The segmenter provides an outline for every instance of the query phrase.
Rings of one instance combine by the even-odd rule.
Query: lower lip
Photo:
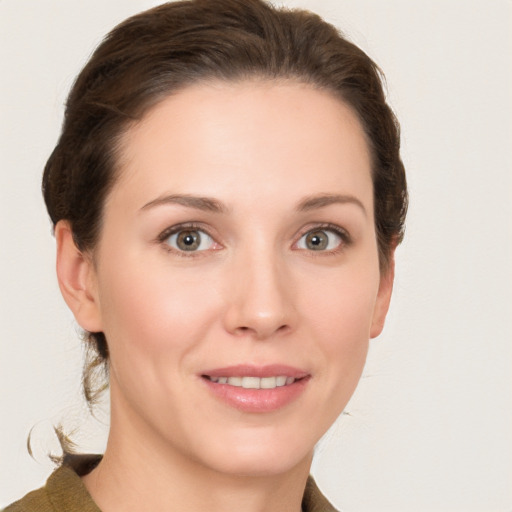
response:
[[[223,384],[213,382],[206,378],[202,377],[203,382],[207,385],[209,389],[215,396],[234,408],[244,412],[257,413],[263,413],[276,411],[286,406],[295,400],[305,391],[309,378],[309,376],[296,381],[289,385],[282,386],[271,389],[251,389]]]

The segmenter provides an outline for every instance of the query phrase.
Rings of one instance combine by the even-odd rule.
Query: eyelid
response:
[[[190,252],[178,250],[166,243],[166,242],[171,236],[180,232],[181,231],[198,231],[202,232],[212,239],[214,243],[220,246],[221,245],[213,234],[208,226],[200,222],[183,222],[181,223],[175,224],[163,230],[158,236],[156,240],[157,243],[164,245],[166,250],[180,256],[189,257],[195,257],[199,256],[203,253],[208,252],[208,250],[196,251],[190,251]],[[217,250],[216,248],[211,250]]]
[[[317,251],[308,251],[305,249],[296,249],[299,250],[303,250],[311,253],[315,252],[315,255],[329,254],[336,253],[351,245],[353,241],[349,232],[337,224],[321,222],[322,223],[315,223],[309,224],[301,228],[296,241],[293,244],[295,248],[301,239],[310,232],[318,230],[330,231],[332,232],[341,238],[342,242],[339,247],[333,250]]]
[[[165,244],[168,251],[186,257],[190,257],[199,256],[203,253],[209,251],[191,251],[189,252],[177,250],[165,243],[169,237],[181,231],[191,230],[204,232],[208,236],[221,247],[223,245],[217,241],[217,236],[214,235],[210,227],[201,222],[188,221],[172,225],[161,232],[157,237],[156,242],[161,244]],[[298,249],[296,246],[301,239],[310,232],[316,230],[320,230],[331,231],[341,238],[342,242],[339,247],[333,250],[318,251],[314,255],[330,254],[338,252],[351,245],[353,241],[349,232],[344,228],[336,224],[325,222],[310,223],[301,228],[293,245],[296,250],[303,250],[310,253],[316,252],[303,249]]]

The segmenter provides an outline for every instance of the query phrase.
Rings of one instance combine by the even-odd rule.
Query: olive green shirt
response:
[[[44,487],[28,494],[20,500],[7,507],[3,512],[101,512],[86,489],[80,477],[90,472],[101,461],[101,456],[93,455],[81,455],[79,456],[68,456],[63,465],[56,469],[48,479]],[[302,503],[302,512],[338,512],[319,491],[313,479],[309,477]]]

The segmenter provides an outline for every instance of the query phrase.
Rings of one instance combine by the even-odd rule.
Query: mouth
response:
[[[236,376],[230,377],[224,376],[216,377],[208,375],[202,375],[202,377],[214,383],[223,384],[236,387],[240,387],[246,389],[274,389],[278,387],[288,386],[301,379],[296,379],[296,378],[283,375],[281,376],[258,377],[252,376]]]
[[[292,403],[303,394],[312,376],[306,372],[292,367],[280,365],[270,365],[262,367],[256,367],[249,365],[240,365],[231,367],[221,368],[202,373],[200,377],[212,394],[224,403],[238,410],[250,413],[262,413],[276,411]]]

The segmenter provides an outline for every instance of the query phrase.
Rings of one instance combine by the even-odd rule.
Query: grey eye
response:
[[[168,238],[167,243],[176,250],[189,252],[196,251],[201,251],[210,249],[214,243],[213,239],[207,234],[199,230],[182,230],[173,234]]]
[[[342,237],[332,230],[326,229],[318,229],[309,232],[302,236],[297,245],[298,249],[303,249],[315,251],[335,250],[342,242]]]

